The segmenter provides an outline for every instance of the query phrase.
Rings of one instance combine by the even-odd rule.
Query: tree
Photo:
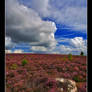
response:
[[[82,56],[84,56],[84,52],[82,50],[80,54]]]

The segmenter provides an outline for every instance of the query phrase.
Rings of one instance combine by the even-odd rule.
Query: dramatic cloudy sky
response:
[[[75,54],[79,54],[82,50],[86,55],[87,53],[87,1],[85,0],[6,0],[6,33],[5,42],[6,50],[7,52],[11,52],[18,53],[16,52],[22,53],[26,52],[27,53],[49,53],[66,54],[70,53]]]

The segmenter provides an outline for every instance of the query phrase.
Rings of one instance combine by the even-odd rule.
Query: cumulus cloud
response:
[[[11,41],[18,44],[19,43],[28,43],[33,46],[37,45],[40,46],[38,45],[42,46],[41,45],[48,48],[49,47],[54,47],[56,45],[56,41],[54,37],[54,32],[55,34],[56,28],[55,23],[50,21],[43,21],[40,17],[37,12],[35,12],[32,8],[28,8],[28,7],[24,5],[19,3],[18,0],[6,0],[6,36],[9,37],[10,37],[10,41],[13,40]],[[6,40],[6,44],[8,44],[7,42]]]
[[[73,47],[81,48],[86,46],[86,41],[82,39],[84,38],[81,37],[76,37],[70,40],[71,45],[75,46]]]
[[[76,48],[76,50],[83,51],[85,53],[87,53],[87,40],[85,40],[81,37],[75,37],[75,38],[70,40],[70,44]]]
[[[81,50],[82,51],[86,54],[87,54],[87,41],[85,40],[81,37],[77,37],[69,39],[63,40],[69,44],[70,45],[62,45],[61,43],[61,46],[59,48],[61,52],[62,53],[66,54],[70,53],[75,54],[80,54]]]

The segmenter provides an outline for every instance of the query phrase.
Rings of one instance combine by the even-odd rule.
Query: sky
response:
[[[5,21],[6,25],[5,38],[5,44],[6,52],[11,53],[35,53],[61,54],[67,54],[71,53],[75,55],[79,55],[82,50],[86,56],[87,52],[87,0],[6,0],[5,5]]]

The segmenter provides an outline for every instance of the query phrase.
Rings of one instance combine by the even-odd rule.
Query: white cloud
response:
[[[54,19],[55,18],[57,22],[64,24],[68,26],[72,27],[72,29],[77,30],[81,30],[82,33],[82,30],[85,31],[87,30],[87,0],[75,0],[77,1],[73,0],[57,0],[56,4],[55,1],[56,0],[51,0],[52,4],[51,2],[51,8],[52,6],[51,11],[51,17],[52,15]]]
[[[82,37],[76,37],[70,40],[71,45],[75,46],[73,47],[81,48],[86,46],[85,39],[84,41]]]
[[[14,46],[15,44],[14,42],[13,44],[11,37],[6,36],[5,39],[5,45],[6,49],[8,49]]]
[[[32,49],[34,51],[47,51],[48,49],[46,47],[42,46],[32,46],[31,50]]]
[[[10,37],[5,37],[5,45],[7,46],[11,45],[12,42]]]
[[[69,6],[67,7],[66,7],[60,10],[52,10],[52,12],[50,16],[54,16],[52,17],[55,18],[58,23],[62,23],[63,24],[71,27],[72,29],[77,30],[81,30],[86,31],[87,29],[87,9],[84,7],[73,7]]]
[[[79,55],[82,50],[86,56],[87,54],[87,40],[85,39],[82,38],[84,37],[80,37],[68,38],[64,38],[62,37],[57,39],[58,44],[53,51],[56,52],[63,54],[67,54],[71,53],[77,55]]]
[[[85,55],[87,54],[86,49],[82,48],[82,50],[79,49],[80,48],[75,48],[71,46],[61,45],[60,48],[60,53],[65,54],[67,54],[71,53],[75,55],[79,55],[81,51],[82,51],[86,54]]]
[[[61,45],[60,47],[61,53],[63,53],[67,54],[71,52],[72,52],[72,48],[71,48],[68,46]]]
[[[68,45],[64,45],[60,44],[62,45],[59,47],[61,53],[67,54],[70,53],[76,54],[80,54],[81,50],[82,51],[86,54],[87,54],[87,44],[86,40],[85,40],[81,37],[77,37],[73,38],[64,40],[62,40],[68,43]]]
[[[13,53],[23,53],[23,50],[14,50]]]
[[[21,0],[24,1],[24,4],[30,7],[34,10],[42,17],[48,17],[52,18],[56,20],[56,22],[72,27],[73,30],[81,30],[81,32],[85,32],[84,31],[86,32],[87,28],[87,0],[75,0],[77,1],[73,0],[56,0],[58,1],[54,0],[29,0],[25,1],[27,0]]]
[[[5,53],[24,53],[24,51],[20,49],[15,49],[14,51],[10,50],[5,50]]]
[[[20,4],[19,4],[18,0],[6,0],[6,36],[9,36],[11,39],[13,43],[23,43],[21,42],[26,43],[30,43],[30,46],[32,43],[32,46],[35,46],[35,44],[39,46],[43,46],[48,48],[49,47],[55,47],[56,43],[56,41],[54,37],[54,32],[55,34],[56,28],[55,23],[50,21],[43,21],[38,14],[38,13],[31,8],[28,8],[27,6]],[[6,43],[7,45],[7,42]],[[40,44],[37,44],[38,43]]]
[[[12,51],[10,50],[5,50],[5,53],[12,53]]]
[[[30,7],[34,10],[39,13],[39,15],[43,16],[47,16],[49,12],[49,6],[50,8],[49,1],[51,0],[22,0],[26,3],[23,4],[26,5]]]

